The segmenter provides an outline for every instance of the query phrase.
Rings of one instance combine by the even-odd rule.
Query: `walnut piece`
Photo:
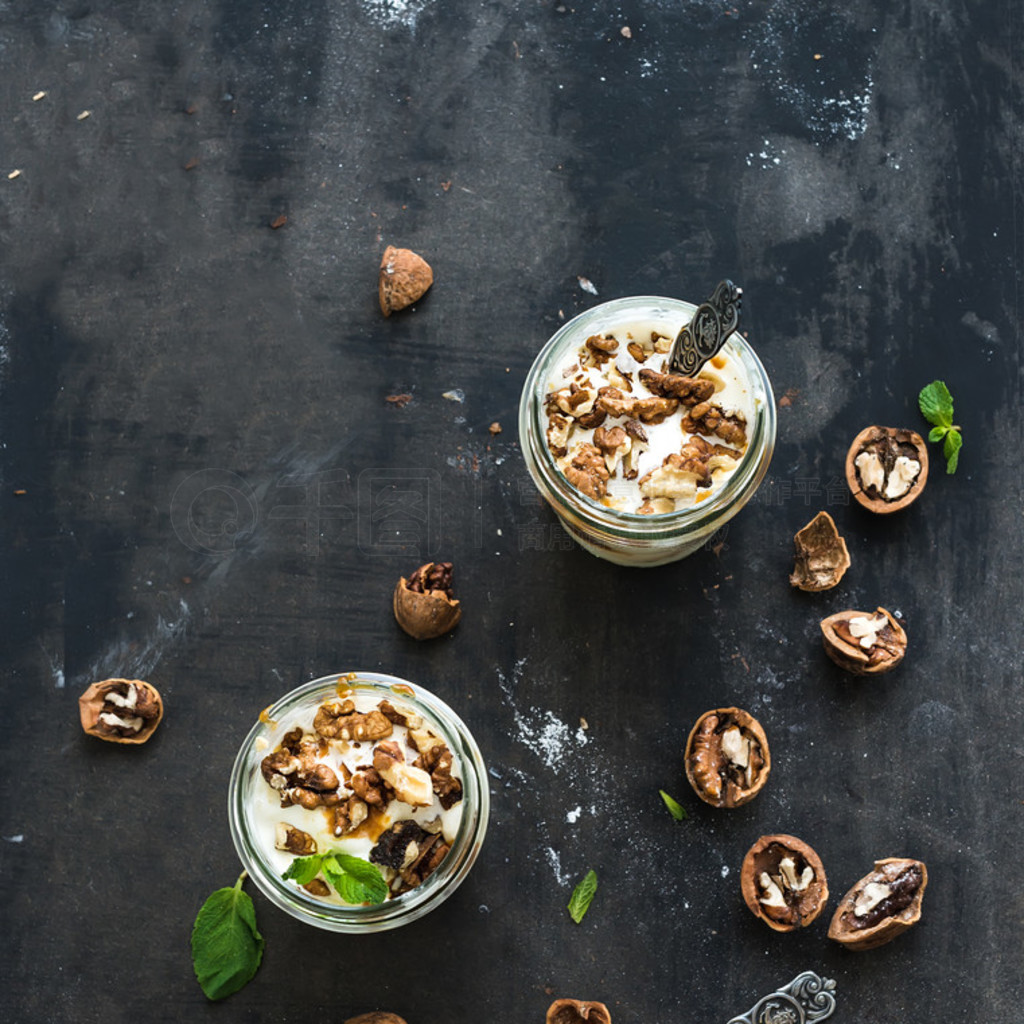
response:
[[[827,512],[821,511],[794,536],[795,554],[795,566],[790,578],[791,585],[805,591],[815,592],[830,589],[838,584],[849,567],[851,562],[845,541],[840,535],[833,519]]]
[[[742,864],[740,878],[743,897],[750,911],[775,931],[788,932],[809,925],[818,917],[828,900],[827,879],[820,858],[806,843],[790,835],[778,834],[761,836],[747,853]]]
[[[766,735],[760,723],[747,712],[734,706],[706,711],[697,721],[689,735],[685,755],[685,770],[692,787],[703,801],[715,807],[726,808],[739,807],[753,799],[765,785],[771,769],[771,759]]]
[[[731,445],[743,448],[746,444],[746,420],[740,413],[728,412],[708,400],[694,406],[682,421],[682,429],[691,434],[716,435]]]
[[[845,466],[846,481],[855,499],[863,508],[885,515],[906,507],[916,500],[926,484],[928,473],[928,453],[924,440],[914,431],[891,427],[871,426],[860,432],[854,440],[847,454]]]
[[[593,1001],[585,1001],[563,998],[555,1001],[551,1004],[547,1011],[545,1024],[611,1024],[611,1016],[606,1005],[602,1003]]]
[[[393,734],[393,723],[379,710],[372,710],[366,713],[356,713],[354,701],[347,700],[339,702],[323,704],[317,711],[314,721],[314,729],[319,735],[329,739],[339,739],[349,741],[377,741]]]
[[[460,602],[452,595],[453,565],[449,562],[435,563],[431,562],[419,567],[408,580],[403,576],[396,585],[393,597],[393,611],[398,624],[409,635],[418,640],[423,640],[436,638],[448,632],[456,626],[461,618]]]
[[[279,794],[282,808],[296,803],[309,811],[320,806],[335,806],[341,802],[338,777],[330,766],[317,761],[317,743],[302,739],[302,729],[296,729],[285,735],[281,747],[261,760],[261,771],[266,782]]]
[[[410,250],[389,245],[385,250],[381,260],[378,285],[380,308],[385,316],[411,305],[424,295],[433,283],[433,273],[429,264],[418,255]]]
[[[872,675],[885,673],[893,669],[902,661],[907,649],[907,636],[899,622],[886,610],[880,607],[873,613],[849,610],[837,613],[822,620],[820,624],[826,654],[840,667],[856,675]]]
[[[348,1019],[342,1024],[406,1024],[406,1020],[394,1013],[382,1011],[371,1011]]]
[[[275,838],[275,848],[279,850],[292,853],[298,856],[307,856],[317,853],[317,844],[315,839],[312,835],[285,822],[279,822],[276,827]]]
[[[84,731],[88,734],[109,742],[135,745],[145,743],[152,736],[163,717],[163,701],[155,686],[145,681],[112,678],[91,684],[79,699],[80,722]]]
[[[675,398],[685,405],[694,406],[711,398],[715,390],[714,385],[711,381],[672,373],[660,373],[654,370],[645,368],[639,371],[639,379],[653,394],[667,398]]]
[[[607,494],[607,484],[610,474],[600,449],[590,443],[582,443],[574,448],[571,460],[564,471],[565,478],[583,494],[595,500],[599,500]]]
[[[874,862],[874,870],[859,880],[844,896],[831,921],[828,936],[849,949],[857,951],[871,949],[889,942],[914,925],[920,919],[924,892],[928,881],[927,869],[923,862],[905,858],[888,858]]]
[[[373,768],[394,791],[397,799],[412,806],[429,806],[433,801],[433,786],[430,774],[417,766],[405,762],[403,754],[397,744],[389,740],[376,746],[373,752]]]

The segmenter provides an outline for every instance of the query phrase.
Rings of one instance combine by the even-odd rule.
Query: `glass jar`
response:
[[[443,702],[420,686],[395,677],[371,672],[360,672],[322,677],[291,691],[262,713],[244,741],[234,763],[229,786],[229,821],[232,838],[241,862],[257,887],[272,903],[304,922],[329,931],[352,933],[382,931],[415,921],[447,899],[467,876],[481,848],[489,818],[489,793],[486,769],[479,748],[463,721]],[[434,872],[415,888],[373,906],[329,904],[281,878],[279,867],[271,864],[262,851],[250,810],[254,788],[267,786],[260,769],[262,759],[280,745],[288,723],[297,714],[313,713],[322,702],[349,695],[352,691],[372,693],[375,698],[388,699],[421,715],[429,729],[446,742],[460,768],[463,791],[461,816],[449,852]]]
[[[547,420],[544,407],[550,380],[568,354],[578,349],[590,335],[619,331],[640,321],[658,323],[659,332],[673,339],[697,310],[694,304],[666,297],[638,296],[606,302],[580,314],[559,328],[539,353],[527,377],[520,404],[519,427],[521,445],[529,472],[542,496],[551,505],[565,530],[586,550],[609,561],[629,566],[656,566],[680,559],[700,548],[753,497],[770,464],[776,437],[776,409],[771,383],[756,353],[739,333],[732,333],[721,353],[738,361],[747,378],[754,414],[748,429],[748,445],[737,467],[719,488],[698,505],[666,513],[645,515],[611,508],[580,493],[559,470],[546,441]]]

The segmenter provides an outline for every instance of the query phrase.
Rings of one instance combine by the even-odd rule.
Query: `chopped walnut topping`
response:
[[[279,850],[292,853],[298,856],[307,856],[317,853],[317,844],[315,839],[312,835],[285,822],[281,822],[277,825],[275,837],[275,847]]]
[[[369,765],[355,772],[350,781],[350,787],[357,796],[368,805],[376,807],[384,807],[392,800],[393,792],[378,772]]]
[[[599,389],[597,393],[597,405],[608,415],[615,417],[635,417],[635,410],[638,400],[632,396],[627,397],[617,387],[605,386]]]
[[[575,425],[575,420],[556,413],[550,413],[546,435],[549,448],[556,457],[564,457],[567,451],[568,442]]]
[[[607,495],[607,482],[610,476],[600,449],[588,442],[577,446],[574,450],[571,461],[564,471],[566,477],[580,492],[593,499],[597,500]]]
[[[333,831],[336,836],[342,836],[355,830],[368,818],[369,810],[367,803],[354,794],[336,808],[334,812],[334,824]]]
[[[318,806],[333,806],[340,802],[338,777],[330,766],[317,761],[317,745],[309,741],[297,741],[296,733],[301,736],[300,729],[286,735],[285,741],[290,744],[268,755],[261,761],[261,771],[266,782],[279,793],[282,807],[297,804],[307,809],[312,809]]]
[[[619,343],[614,337],[604,337],[595,335],[587,338],[585,345],[587,352],[585,366],[600,366],[609,361],[619,348]]]
[[[658,424],[670,415],[675,412],[679,405],[678,400],[671,398],[653,397],[636,400],[632,415],[649,424]]]
[[[746,422],[742,414],[727,412],[717,405],[708,400],[693,407],[682,422],[682,427],[687,433],[719,436],[729,444],[741,447],[746,446]]]
[[[667,398],[675,398],[685,405],[693,406],[706,401],[714,394],[714,385],[711,381],[699,378],[691,378],[680,374],[663,373],[650,369],[641,369],[639,373],[640,380],[653,394]]]
[[[697,485],[701,477],[688,466],[685,459],[678,453],[672,453],[665,458],[661,466],[644,475],[639,482],[641,494],[646,498],[692,499],[696,493]]]
[[[607,430],[602,427],[597,428],[593,436],[593,444],[604,453],[605,462],[610,475],[614,476],[619,462],[630,452],[632,445],[632,440],[623,427],[617,426]]]
[[[374,748],[373,767],[385,782],[393,788],[397,799],[413,806],[429,806],[433,800],[432,780],[429,774],[421,768],[405,763],[404,757],[398,745],[389,741],[378,745]]]
[[[664,514],[670,512],[675,511],[676,507],[674,499],[661,497],[646,498],[642,504],[637,508],[637,513],[646,515],[655,514]]]
[[[627,350],[637,363],[644,363],[648,357],[654,353],[654,349],[653,342],[648,343],[649,347],[645,348],[643,343],[632,340],[627,345]]]

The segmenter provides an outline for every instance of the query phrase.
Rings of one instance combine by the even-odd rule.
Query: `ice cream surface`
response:
[[[247,811],[250,827],[263,859],[280,877],[297,858],[314,854],[345,853],[378,866],[393,896],[416,887],[441,864],[457,834],[462,814],[462,767],[439,728],[403,703],[399,693],[392,699],[356,686],[314,705],[295,710],[271,725],[271,733],[258,741],[261,779],[255,781]],[[303,888],[323,902],[345,903],[320,875]]]
[[[722,487],[739,465],[749,441],[748,429],[756,414],[750,382],[737,351],[729,343],[692,378],[667,372],[668,353],[681,324],[659,319],[634,319],[568,346],[548,378],[545,402],[547,445],[561,474],[584,496],[619,511],[649,515],[673,512],[698,505]]]

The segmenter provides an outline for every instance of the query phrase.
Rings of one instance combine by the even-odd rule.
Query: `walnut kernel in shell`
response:
[[[761,724],[746,711],[733,707],[708,710],[697,721],[688,737],[684,758],[686,775],[695,792],[705,802],[718,808],[736,808],[751,801],[765,785],[771,769],[771,760],[767,738]]]
[[[593,1001],[586,1001],[564,998],[553,1002],[548,1009],[546,1016],[546,1024],[611,1024],[611,1016],[605,1004]]]
[[[452,595],[452,562],[427,563],[415,571],[408,579],[402,576],[395,588],[393,598],[393,608],[396,620],[403,630],[415,639],[422,640],[436,638],[453,629],[460,622],[461,612],[460,602]]]
[[[807,926],[818,917],[828,901],[827,879],[821,860],[811,847],[798,838],[784,834],[761,836],[746,854],[741,868],[740,879],[743,897],[750,911],[775,931],[788,932]]]
[[[921,436],[912,430],[871,425],[856,436],[847,454],[845,465],[845,476],[853,497],[863,507],[878,514],[888,514],[907,507],[919,496],[927,481],[929,464],[927,447]]]
[[[79,699],[80,720],[83,730],[88,734],[109,742],[138,745],[147,742],[159,725],[164,713],[163,701],[155,686],[145,681],[112,678],[91,684]]]
[[[920,920],[923,896],[928,880],[927,869],[923,862],[907,858],[888,858],[875,862],[874,869],[856,883],[843,898],[832,919],[828,936],[849,949],[860,951],[874,948],[890,942]]]
[[[849,610],[833,614],[820,622],[824,648],[830,659],[840,667],[856,675],[872,675],[885,673],[893,669],[902,661],[907,649],[907,634],[893,615],[880,606],[874,613]]]

